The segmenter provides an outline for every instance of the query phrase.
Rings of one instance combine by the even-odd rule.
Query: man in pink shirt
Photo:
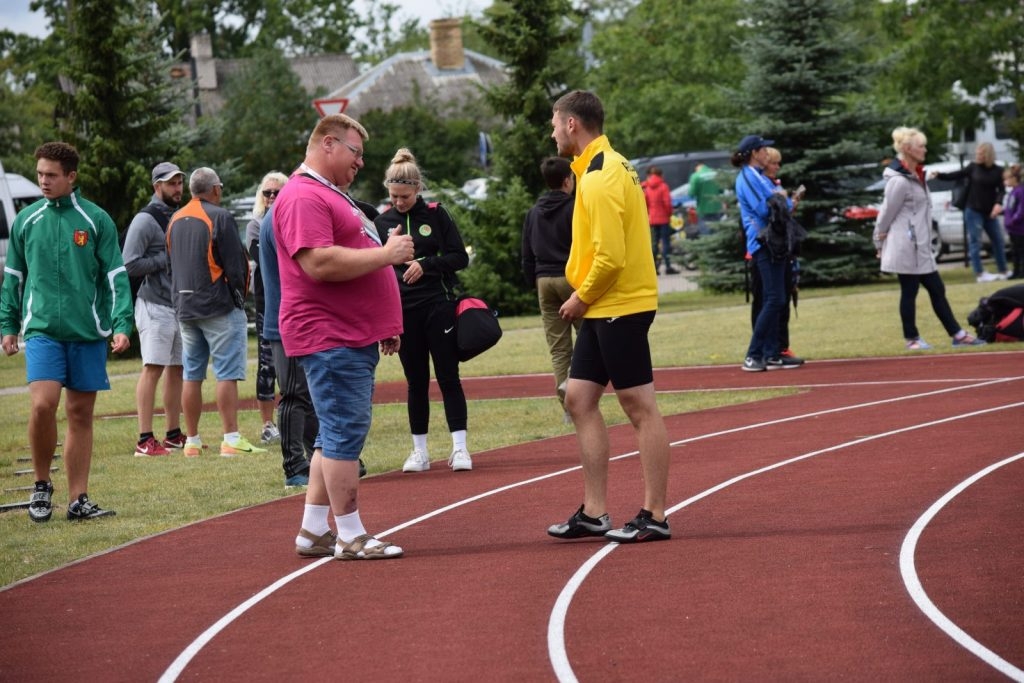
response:
[[[363,144],[369,137],[361,124],[344,114],[323,117],[309,138],[305,160],[283,188],[272,210],[281,286],[280,331],[286,355],[297,358],[305,372],[320,427],[311,464],[302,525],[296,540],[296,552],[303,557],[333,556],[341,560],[398,558],[404,553],[399,546],[377,540],[364,529],[358,510],[358,460],[370,426],[374,375],[380,352],[389,355],[397,352],[402,331],[401,302],[392,266],[412,260],[412,239],[406,235],[393,236],[383,247],[373,225],[340,188],[349,186],[363,165]],[[336,533],[328,526],[331,510],[335,513]]]

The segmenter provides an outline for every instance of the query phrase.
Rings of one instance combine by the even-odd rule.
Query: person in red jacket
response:
[[[670,223],[672,212],[672,203],[669,189],[663,178],[661,168],[652,165],[646,172],[646,179],[642,185],[647,206],[654,260],[657,267],[659,247],[661,252],[661,258],[665,274],[675,274],[680,272],[671,266],[669,258],[671,251],[670,239],[671,235],[671,228]]]

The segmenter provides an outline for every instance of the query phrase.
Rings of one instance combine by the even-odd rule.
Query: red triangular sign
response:
[[[329,115],[343,113],[347,107],[349,100],[346,98],[339,98],[337,99],[314,99],[313,104],[322,118]]]

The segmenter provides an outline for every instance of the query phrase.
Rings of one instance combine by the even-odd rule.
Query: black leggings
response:
[[[926,274],[898,274],[901,291],[899,308],[904,338],[911,341],[920,337],[916,323],[916,297],[921,285],[928,292],[933,310],[949,336],[953,337],[960,331],[961,327],[956,318],[945,295],[944,284],[937,270]]]
[[[460,379],[455,330],[455,302],[446,302],[403,309],[403,330],[399,355],[408,384],[407,408],[411,434],[428,434],[430,403],[429,399],[430,371],[429,363],[432,358],[438,384],[441,391],[448,428],[452,432],[467,429],[467,403]]]

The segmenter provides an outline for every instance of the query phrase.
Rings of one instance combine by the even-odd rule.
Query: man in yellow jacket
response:
[[[637,173],[625,158],[613,150],[603,132],[604,112],[600,99],[591,92],[575,91],[560,98],[553,107],[552,134],[560,155],[576,157],[571,165],[577,181],[570,252],[565,275],[575,290],[559,311],[564,320],[584,319],[574,349],[565,403],[576,427],[584,476],[584,502],[568,522],[551,526],[547,533],[558,538],[601,536],[622,543],[667,540],[671,536],[665,512],[670,451],[667,432],[656,402],[648,332],[657,311],[657,274],[652,254],[646,203]],[[610,449],[608,433],[598,404],[609,380],[622,407],[637,432],[645,489],[643,509],[621,529],[613,530],[606,506],[607,478]]]

